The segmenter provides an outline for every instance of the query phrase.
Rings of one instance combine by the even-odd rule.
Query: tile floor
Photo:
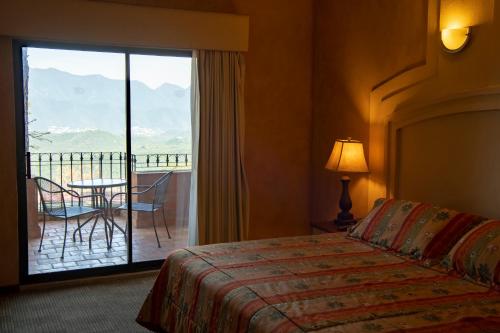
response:
[[[77,232],[75,243],[72,238],[73,232],[78,224],[72,219],[68,224],[68,229],[64,259],[61,259],[64,231],[64,221],[47,221],[41,252],[38,252],[39,238],[29,240],[29,274],[35,274],[107,266],[127,263],[127,246],[123,233],[115,229],[111,250],[107,250],[106,240],[102,220],[98,222],[92,238],[92,248],[89,250],[89,238],[91,227],[91,222],[82,228],[82,242],[80,242]],[[163,259],[173,250],[187,246],[187,226],[170,224],[168,226],[172,239],[168,238],[164,225],[162,223],[157,229],[162,248],[158,248],[153,228],[133,228],[132,246],[134,262],[152,260]],[[116,219],[117,225],[125,226],[125,218]]]

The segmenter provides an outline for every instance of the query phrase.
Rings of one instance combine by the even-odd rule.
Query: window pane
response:
[[[104,204],[113,195],[126,190],[125,87],[125,55],[116,53],[60,50],[62,49],[23,48],[24,59],[23,74],[24,78],[25,118],[27,130],[26,137],[26,150],[31,179],[27,179],[28,239],[29,274],[48,273],[67,270],[83,269],[127,263],[127,246],[123,237],[118,237],[119,229],[125,226],[127,211],[122,211],[114,216],[116,223],[112,248],[107,248],[111,230],[110,218],[105,219]],[[124,203],[123,195],[115,198],[115,204]],[[95,195],[79,200],[79,196]],[[41,238],[44,227],[45,216],[45,230],[42,243]],[[105,228],[106,222],[109,227],[107,237]],[[38,180],[34,177],[42,177],[47,180]]]
[[[187,246],[187,233],[191,164],[191,130],[190,107],[191,57],[152,56],[148,55],[130,55],[131,84],[131,104],[132,156],[133,160],[132,173],[132,185],[141,187],[133,188],[133,192],[149,190],[145,194],[133,195],[132,236],[132,258],[134,262],[163,259],[169,251]]]

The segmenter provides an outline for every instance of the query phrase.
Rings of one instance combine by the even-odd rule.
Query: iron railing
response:
[[[60,184],[64,187],[69,183],[78,180],[89,180],[103,178],[126,178],[127,154],[123,152],[70,152],[48,153],[37,153],[27,152],[25,156],[26,158],[26,178],[30,178],[38,176],[46,178]],[[159,171],[184,170],[190,170],[191,166],[192,154],[131,154],[131,161],[132,172]],[[113,190],[111,187],[111,196]],[[121,192],[123,189],[118,188]]]
[[[67,178],[71,181],[78,179],[113,178],[124,178],[126,171],[126,163],[127,157],[126,153],[120,152],[79,152],[57,153],[36,153],[26,152],[27,179],[33,176],[41,176],[57,182],[63,183]],[[175,153],[171,154],[131,154],[132,172],[191,169],[191,154],[184,154]]]
[[[138,172],[139,171],[167,170],[191,169],[191,154],[133,154],[132,157],[132,171]]]

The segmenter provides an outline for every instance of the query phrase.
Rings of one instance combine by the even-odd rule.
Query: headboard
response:
[[[500,93],[459,97],[425,106],[404,108],[395,111],[391,116],[388,123],[388,139],[389,165],[387,190],[390,196],[418,201],[433,203],[445,207],[478,214],[493,218],[500,218]]]

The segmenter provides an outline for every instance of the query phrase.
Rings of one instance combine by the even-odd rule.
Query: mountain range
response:
[[[125,107],[125,81],[109,79],[100,75],[76,75],[55,69],[44,69],[30,68],[28,83],[28,109],[29,131],[50,132],[40,140],[31,139],[32,151],[123,151],[125,146],[125,124],[126,120]],[[187,152],[191,151],[190,89],[166,83],[156,89],[152,89],[140,81],[131,81],[131,104],[132,148],[138,153],[148,153]]]

